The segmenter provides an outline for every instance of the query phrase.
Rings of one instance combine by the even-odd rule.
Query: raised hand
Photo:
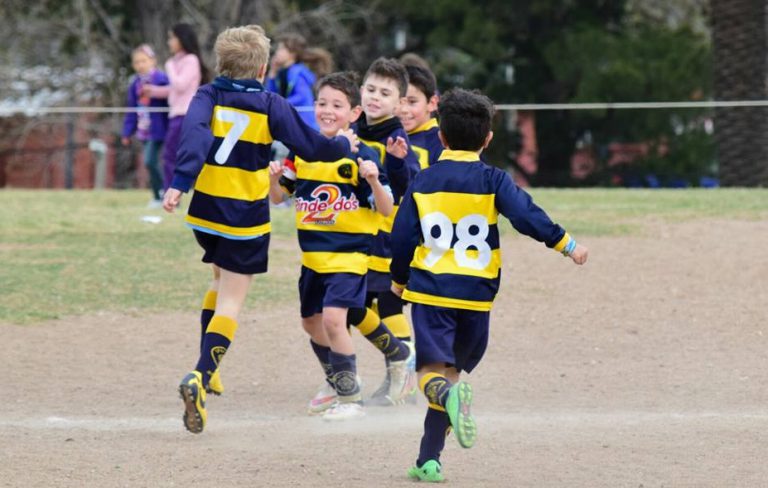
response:
[[[379,174],[379,169],[377,165],[372,161],[368,160],[364,160],[358,156],[357,160],[359,169],[359,175],[369,181],[378,180]]]
[[[357,136],[352,129],[339,129],[336,135],[339,136],[345,137],[349,142],[351,150],[354,154],[358,152],[359,140]]]
[[[387,153],[397,158],[401,159],[405,158],[408,153],[408,145],[404,138],[398,136],[395,140],[391,137],[387,138],[386,151]]]

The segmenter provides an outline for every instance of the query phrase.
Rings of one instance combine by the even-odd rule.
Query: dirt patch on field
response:
[[[641,236],[582,239],[592,250],[589,265],[579,268],[527,238],[505,238],[502,288],[492,319],[492,342],[483,363],[470,378],[475,388],[479,441],[473,450],[461,450],[452,437],[443,456],[445,475],[453,486],[761,486],[768,477],[764,454],[768,439],[768,277],[768,222],[700,221],[682,224],[653,223]],[[298,321],[298,306],[276,307],[265,303],[263,310],[247,310],[224,366],[225,396],[209,399],[209,422],[206,432],[197,436],[184,432],[176,384],[194,364],[198,339],[197,313],[144,316],[101,314],[28,326],[0,325],[5,393],[0,411],[0,486],[303,486],[411,486],[404,473],[417,454],[425,403],[394,408],[369,408],[366,420],[334,425],[305,415],[305,404],[322,380]],[[378,385],[384,367],[377,353],[356,334],[362,376],[369,392]]]

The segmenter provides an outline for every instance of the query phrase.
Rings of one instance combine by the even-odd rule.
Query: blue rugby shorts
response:
[[[416,368],[433,363],[445,363],[461,371],[471,372],[477,365],[483,356],[487,347],[489,335],[489,312],[473,311],[461,309],[439,307],[417,303],[412,303],[412,321],[415,335],[416,353]]]
[[[366,292],[366,276],[350,273],[319,273],[302,265],[298,286],[299,290],[301,318],[306,318],[322,312],[324,307],[355,308],[365,308]]]

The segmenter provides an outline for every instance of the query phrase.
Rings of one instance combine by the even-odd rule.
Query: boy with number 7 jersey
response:
[[[179,203],[181,194],[195,188],[185,220],[204,251],[203,262],[212,263],[214,279],[204,299],[201,320],[202,335],[199,359],[193,371],[182,379],[179,390],[185,405],[184,426],[192,433],[202,433],[207,420],[205,401],[207,390],[218,394],[223,390],[217,371],[237,328],[237,318],[244,302],[253,274],[266,272],[270,227],[268,194],[270,186],[269,169],[271,143],[278,139],[301,157],[311,160],[337,160],[356,148],[357,140],[350,130],[340,131],[335,138],[326,138],[304,124],[294,108],[284,98],[265,90],[262,84],[267,69],[270,43],[261,26],[252,25],[227,29],[218,35],[215,46],[219,78],[199,89],[192,101],[184,122],[174,179],[164,198],[163,207],[170,213]]]
[[[475,444],[476,426],[471,414],[472,390],[469,384],[458,380],[461,371],[471,372],[483,356],[488,342],[489,315],[500,281],[501,258],[498,225],[499,214],[507,217],[518,232],[527,235],[568,256],[577,264],[586,263],[588,251],[536,206],[528,194],[515,185],[509,175],[480,161],[480,153],[491,141],[492,102],[482,94],[455,88],[443,96],[438,106],[440,138],[445,148],[437,163],[417,174],[403,199],[392,230],[392,292],[412,303],[412,321],[415,333],[416,359],[420,388],[429,402],[417,464],[408,471],[409,477],[423,481],[438,482],[443,480],[440,456],[448,429],[452,428],[460,445],[467,448]]]

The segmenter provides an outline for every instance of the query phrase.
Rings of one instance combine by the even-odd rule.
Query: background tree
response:
[[[766,7],[766,1],[738,0],[711,0],[713,40],[715,58],[714,69],[714,85],[715,97],[719,100],[764,100],[768,94],[766,87],[768,73]],[[721,108],[716,111],[715,130],[721,181],[726,186],[768,186],[768,108],[760,107],[745,108]]]

